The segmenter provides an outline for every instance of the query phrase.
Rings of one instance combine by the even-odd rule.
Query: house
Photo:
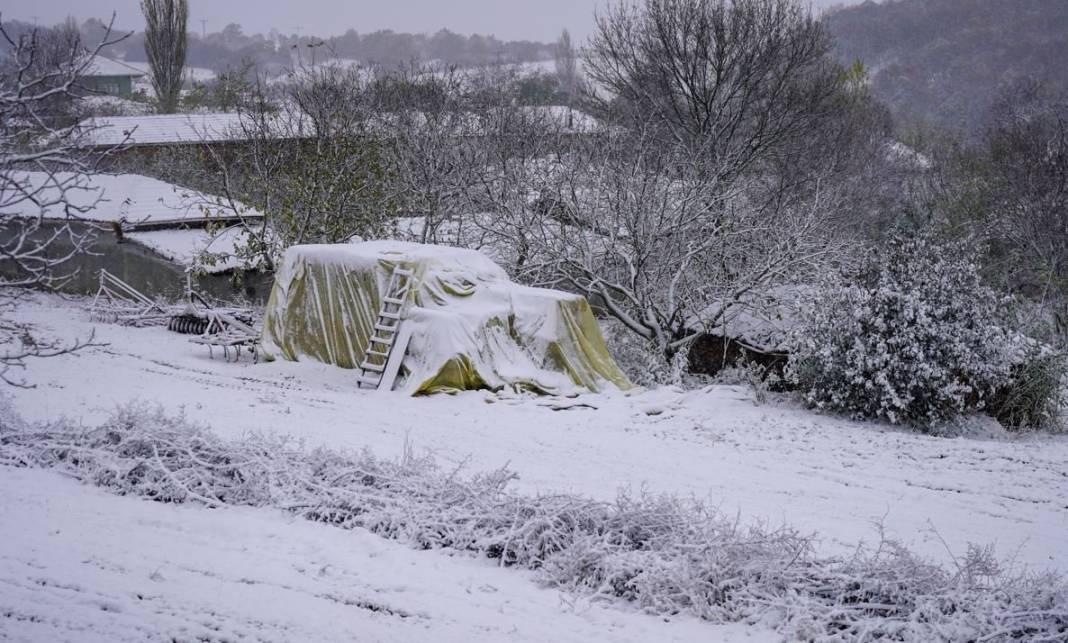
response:
[[[97,55],[82,73],[79,79],[79,84],[89,92],[124,97],[130,97],[134,92],[134,85],[146,76],[145,72],[123,62]]]

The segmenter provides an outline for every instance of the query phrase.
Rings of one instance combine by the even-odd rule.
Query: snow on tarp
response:
[[[398,388],[412,394],[488,387],[493,389],[509,386],[556,393],[582,388],[597,392],[608,387],[626,389],[632,386],[608,352],[599,327],[584,297],[558,291],[532,288],[512,283],[501,268],[475,250],[392,241],[374,241],[354,244],[291,246],[277,270],[264,321],[263,352],[268,358],[281,357],[294,361],[306,357],[345,368],[356,368],[362,362],[393,268],[398,265],[415,271],[404,323],[412,325],[413,335],[403,365],[406,376]]]

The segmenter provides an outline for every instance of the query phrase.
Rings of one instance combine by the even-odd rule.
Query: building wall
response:
[[[80,83],[87,89],[97,92],[119,96],[130,96],[133,92],[132,76],[91,76],[81,78]]]
[[[183,267],[132,241],[119,242],[108,229],[99,231],[87,254],[77,255],[64,265],[61,272],[66,273],[76,268],[78,273],[60,289],[65,293],[92,295],[98,290],[100,269],[106,269],[147,296],[176,300],[182,297],[186,282],[185,271]],[[229,274],[205,275],[195,279],[193,287],[200,292],[222,300],[247,299],[256,303],[263,303],[268,298],[273,281],[273,274],[246,274],[240,286],[235,286]],[[64,255],[69,251],[61,237],[50,249],[54,257]],[[8,262],[0,262],[0,273],[17,278]],[[50,235],[51,230],[46,223],[38,232],[41,236]],[[73,227],[79,228],[87,224],[71,223]]]

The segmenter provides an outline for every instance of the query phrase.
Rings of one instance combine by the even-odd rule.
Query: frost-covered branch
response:
[[[87,251],[94,238],[94,227],[77,225],[80,216],[99,202],[103,195],[93,189],[88,178],[115,149],[98,150],[84,143],[91,130],[74,122],[72,106],[85,91],[78,82],[102,50],[127,36],[113,36],[110,23],[98,43],[84,48],[75,29],[37,30],[15,38],[0,18],[0,35],[9,50],[0,62],[0,309],[9,309],[25,288],[57,289],[78,272],[71,259]],[[78,350],[92,343],[92,337],[62,345],[35,338],[28,328],[0,320],[0,379],[9,384],[25,387],[26,382],[11,375],[11,370],[23,369],[26,359],[48,357]]]

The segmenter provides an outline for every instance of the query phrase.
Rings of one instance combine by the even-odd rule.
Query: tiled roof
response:
[[[248,140],[242,125],[244,116],[236,113],[189,113],[185,114],[157,114],[137,116],[89,118],[81,124],[85,132],[83,141],[86,146],[113,146],[125,143],[131,145],[161,145],[182,143],[221,142]],[[542,119],[570,133],[589,134],[596,132],[601,127],[597,119],[579,110],[563,106],[524,107],[527,117]],[[484,134],[484,126],[475,112],[463,112],[458,118],[446,119],[447,127],[454,128],[456,136]],[[288,119],[280,117],[271,124],[277,130],[279,138],[294,138],[301,131],[311,131],[306,118],[298,116]],[[385,113],[374,117],[365,123],[368,132],[381,131],[388,133],[396,115]],[[416,127],[426,123],[417,111],[413,122]]]
[[[105,117],[94,118],[83,121],[82,126],[86,133],[84,140],[88,146],[111,146],[126,143],[134,145],[157,145],[164,144],[231,141],[245,139],[241,126],[241,115],[234,113],[194,113],[190,114],[156,114],[139,116]]]
[[[189,223],[209,217],[231,217],[237,215],[221,199],[141,175],[129,174],[113,175],[101,174],[82,176],[66,173],[48,174],[44,172],[15,172],[8,178],[21,184],[20,191],[33,193],[34,198],[9,205],[1,214],[7,216],[54,219],[72,218],[93,221],[123,221],[131,225],[150,224]],[[263,216],[246,206],[237,203],[243,217]]]

